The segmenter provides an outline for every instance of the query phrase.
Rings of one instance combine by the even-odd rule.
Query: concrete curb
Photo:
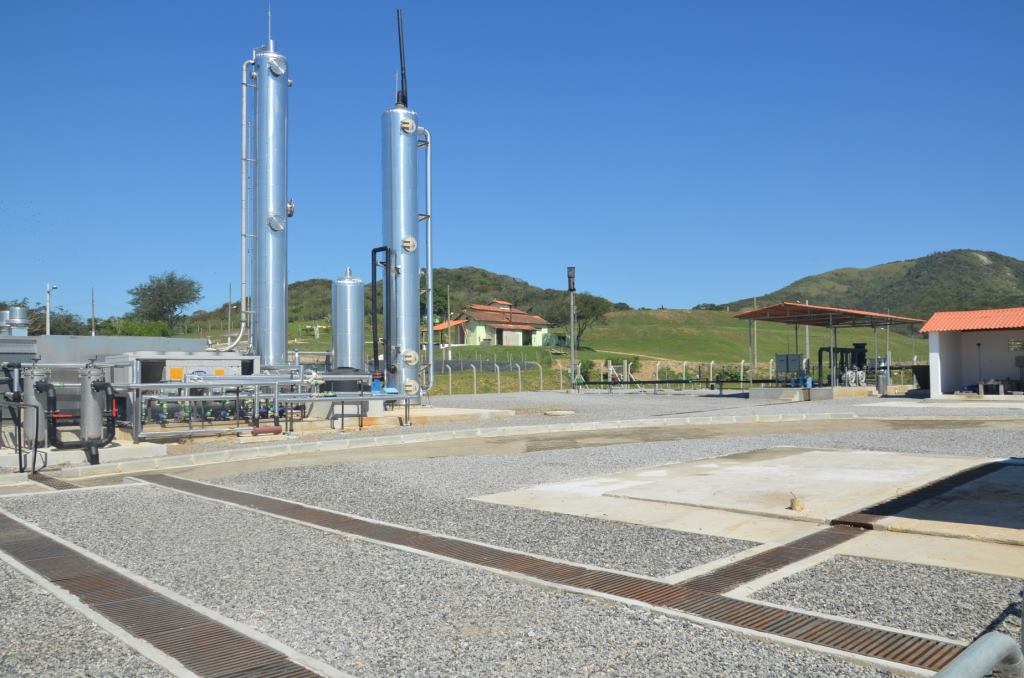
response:
[[[328,440],[279,442],[188,454],[141,458],[105,463],[94,466],[85,465],[48,469],[47,472],[65,479],[84,478],[182,468],[235,461],[321,452],[334,452],[394,445],[401,445],[475,438],[497,438],[552,433],[591,432],[640,428],[658,428],[729,424],[739,424],[864,419],[881,419],[873,417],[860,417],[852,413],[806,413],[793,415],[733,415],[653,418],[609,421],[579,422],[463,429],[452,431],[438,431]],[[14,473],[0,475],[0,486],[26,483],[25,477]]]

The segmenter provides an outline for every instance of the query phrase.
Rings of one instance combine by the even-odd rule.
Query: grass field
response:
[[[589,329],[583,338],[584,347],[578,352],[579,361],[591,365],[591,378],[600,379],[601,366],[610,359],[620,372],[623,361],[631,362],[631,372],[639,379],[680,377],[685,366],[687,377],[696,377],[698,368],[706,376],[710,361],[715,361],[715,373],[739,374],[741,360],[745,362],[745,375],[750,373],[748,322],[736,319],[727,311],[653,310],[612,311],[604,322]],[[435,359],[488,361],[500,365],[501,392],[519,390],[519,376],[512,364],[536,363],[544,369],[544,389],[558,388],[558,373],[567,371],[569,358],[565,350],[553,351],[547,347],[455,346],[448,350],[435,351]],[[757,328],[758,377],[768,377],[769,361],[777,353],[804,352],[805,331],[777,323],[759,322]],[[322,325],[316,338],[310,322],[292,322],[289,326],[289,350],[316,352],[331,350],[330,328]],[[891,332],[889,340],[894,362],[903,364],[927,361],[927,340],[922,336]],[[849,347],[855,342],[867,342],[869,355],[885,355],[885,330],[855,329],[838,331],[838,345]],[[817,348],[829,345],[828,331],[823,328],[810,328],[812,368],[817,365]],[[472,373],[468,370],[451,375],[452,393],[473,393]],[[497,374],[492,370],[477,373],[477,393],[498,392]],[[522,371],[523,390],[540,390],[540,367],[531,365]],[[448,393],[449,379],[444,370],[438,370],[434,393]],[[367,356],[371,353],[367,329]],[[320,362],[310,357],[303,362]]]
[[[613,311],[604,323],[593,327],[583,336],[583,344],[598,351],[661,358],[672,360],[735,362],[748,359],[748,322],[733,318],[733,313],[724,311],[658,310],[638,311]],[[805,331],[801,326],[795,336],[793,327],[777,323],[759,322],[757,326],[758,362],[765,362],[776,353],[804,352]],[[916,353],[919,362],[927,361],[927,340],[921,335],[910,336],[891,332],[890,341],[894,362],[910,362]],[[838,346],[850,346],[855,342],[868,342],[868,355],[885,355],[885,330],[878,330],[876,351],[875,345],[876,337],[871,329],[839,329],[837,338]],[[829,345],[828,329],[810,328],[812,362],[816,362],[817,348]]]

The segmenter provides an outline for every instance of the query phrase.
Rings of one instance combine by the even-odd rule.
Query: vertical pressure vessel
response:
[[[420,317],[417,186],[417,155],[418,123],[416,113],[401,104],[384,112],[382,120],[383,176],[383,242],[391,250],[392,266],[388,273],[391,277],[392,299],[385,299],[384,311],[390,322],[393,334],[392,354],[385,357],[387,385],[407,394],[419,394],[420,386],[418,380]]]
[[[362,280],[352,277],[350,268],[344,277],[336,279],[332,287],[332,343],[334,355],[332,367],[336,369],[349,369],[361,372],[365,369],[364,350],[364,284]]]
[[[253,264],[252,309],[254,348],[264,368],[287,365],[287,229],[290,207],[287,191],[287,116],[289,80],[287,59],[277,52],[274,40],[268,40],[268,44],[255,51],[254,79],[255,97],[254,113],[253,184]]]

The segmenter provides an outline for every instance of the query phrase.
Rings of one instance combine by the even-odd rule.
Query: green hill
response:
[[[566,291],[534,286],[521,279],[473,267],[455,268],[438,268],[434,270],[435,316],[444,318],[448,309],[448,296],[450,292],[451,312],[456,313],[469,303],[486,303],[494,299],[503,299],[524,310],[538,314],[559,323],[564,315],[567,319],[568,300]],[[330,319],[331,280],[321,278],[294,282],[289,285],[289,322],[325,321]],[[191,321],[200,324],[211,323],[217,327],[227,320],[227,304],[209,311],[198,311],[192,314]],[[629,309],[628,304],[614,304],[617,309]],[[369,309],[370,288],[367,283],[366,300]]]
[[[879,311],[889,310],[895,314],[926,318],[936,311],[1024,306],[1024,261],[993,252],[969,250],[952,250],[932,254],[916,259],[892,262],[866,268],[843,268],[803,278],[781,289],[757,297],[758,306],[783,301],[808,301],[812,303]],[[754,306],[753,297],[730,302],[727,306],[735,310]]]

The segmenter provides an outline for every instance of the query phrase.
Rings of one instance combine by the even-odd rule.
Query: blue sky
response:
[[[411,104],[434,134],[436,266],[478,266],[551,287],[564,286],[565,265],[576,264],[580,288],[637,306],[686,307],[767,292],[803,276],[842,266],[865,266],[963,246],[1024,255],[1024,2],[885,1],[855,2],[406,2],[405,9]],[[238,83],[241,61],[266,38],[264,2],[35,2],[8,0],[0,9],[7,77],[0,113],[0,232],[4,233],[1,297],[40,300],[47,279],[60,285],[54,302],[88,315],[90,286],[96,286],[99,316],[127,311],[127,289],[156,271],[177,270],[203,283],[206,308],[225,302],[230,282],[238,291]],[[349,265],[363,277],[380,234],[380,112],[392,102],[396,55],[392,3],[283,2],[274,5],[274,36],[291,65],[289,192],[299,206],[290,226],[290,279],[337,276]]]

